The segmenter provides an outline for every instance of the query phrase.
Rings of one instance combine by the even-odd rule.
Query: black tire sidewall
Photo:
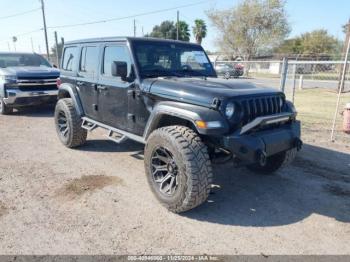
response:
[[[72,117],[70,113],[70,111],[68,107],[65,103],[64,100],[59,100],[56,105],[54,117],[55,117],[55,125],[58,136],[60,140],[63,144],[67,146],[71,143],[72,139],[72,127],[73,129]],[[68,134],[65,138],[62,134],[59,129],[58,124],[58,117],[60,112],[64,112],[65,115],[67,120],[68,132]]]
[[[167,207],[170,207],[179,205],[183,202],[186,197],[187,185],[188,182],[185,163],[186,161],[181,153],[181,148],[177,145],[176,141],[169,136],[166,136],[163,132],[161,136],[154,136],[149,139],[145,148],[145,160],[144,158],[147,179],[152,191],[161,202],[161,203]],[[174,195],[170,196],[166,196],[160,192],[158,185],[155,183],[151,169],[151,161],[153,153],[158,147],[163,147],[171,152],[176,163],[178,168],[178,187]]]

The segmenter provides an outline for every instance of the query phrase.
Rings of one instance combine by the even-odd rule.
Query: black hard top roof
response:
[[[188,44],[193,45],[198,45],[194,43],[193,43],[176,40],[166,39],[147,37],[103,37],[99,38],[93,38],[70,41],[66,41],[65,45],[78,44],[87,43],[106,42],[131,41],[129,42],[136,41],[142,41],[159,42],[178,43]]]

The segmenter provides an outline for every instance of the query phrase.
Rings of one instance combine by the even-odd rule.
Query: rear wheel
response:
[[[55,110],[55,120],[56,130],[59,138],[62,143],[67,147],[72,148],[80,146],[84,144],[86,140],[87,136],[87,131],[81,127],[82,122],[81,118],[77,113],[75,109],[74,104],[71,98],[66,98],[58,101]]]
[[[4,102],[2,97],[0,97],[0,114],[3,115],[7,115],[12,113],[13,112],[13,108],[7,106]]]
[[[266,160],[266,161],[265,165],[261,165],[260,163],[253,164],[247,166],[248,169],[254,172],[265,175],[269,175],[286,166],[291,163],[294,159],[297,153],[297,149],[293,147],[293,149],[288,150],[269,157]]]
[[[225,80],[226,79],[230,79],[230,75],[231,77],[230,72],[226,72],[224,75]]]
[[[145,147],[145,168],[148,181],[153,193],[164,206],[171,211],[177,213],[183,212],[191,209],[203,203],[207,198],[209,194],[212,181],[212,170],[211,165],[206,147],[197,134],[192,130],[183,126],[169,126],[155,130],[150,136]]]

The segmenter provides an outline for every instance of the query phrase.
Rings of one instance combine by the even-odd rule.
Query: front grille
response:
[[[57,85],[56,83],[57,77],[39,77],[35,76],[37,77],[26,77],[18,78],[16,85],[21,91],[37,91],[35,90],[44,91],[57,89]]]
[[[267,96],[261,97],[247,98],[239,100],[239,105],[242,112],[242,124],[246,124],[250,122],[256,118],[262,116],[277,114],[282,112],[284,103],[284,97],[273,95],[275,96]]]

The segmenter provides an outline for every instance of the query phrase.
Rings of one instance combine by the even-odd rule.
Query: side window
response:
[[[96,72],[98,65],[98,61],[99,51],[98,47],[94,46],[87,46],[82,48],[80,62],[79,71],[90,75],[94,75]]]
[[[76,47],[66,47],[64,50],[64,52],[62,64],[62,69],[68,71],[73,71],[73,67],[75,64],[78,54],[78,48]]]
[[[128,75],[130,74],[131,68],[131,60],[127,47],[123,46],[107,46],[104,48],[103,69],[103,74],[108,77],[112,77],[111,70],[111,68],[113,61],[122,61],[127,63],[128,67]]]

